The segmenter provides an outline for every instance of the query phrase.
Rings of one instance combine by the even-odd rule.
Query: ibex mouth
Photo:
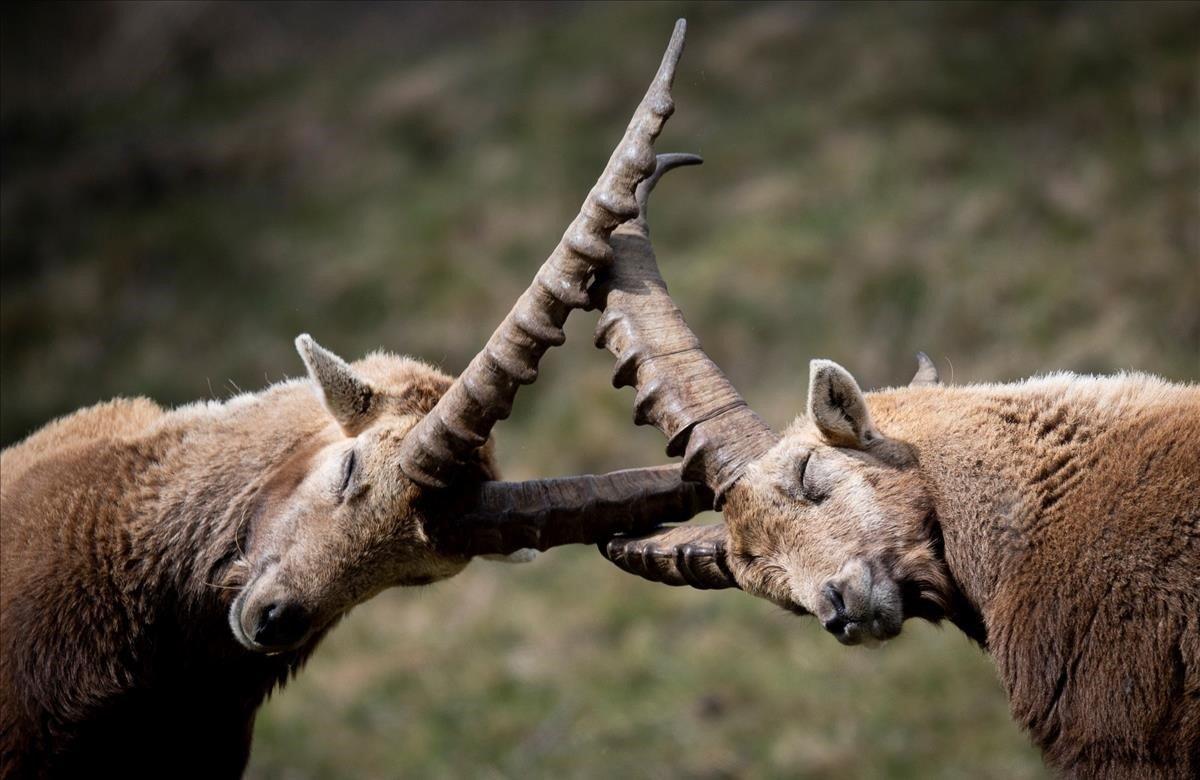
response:
[[[846,620],[839,617],[825,622],[824,627],[842,644],[847,646],[860,645],[874,647],[894,637],[900,633],[899,625],[890,616],[873,615],[861,620]]]

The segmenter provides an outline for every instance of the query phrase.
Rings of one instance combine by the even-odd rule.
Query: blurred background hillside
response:
[[[658,194],[653,225],[663,276],[708,350],[767,420],[780,427],[802,408],[809,357],[836,358],[869,387],[906,382],[921,348],[956,382],[1008,380],[1059,368],[1098,373],[1134,368],[1195,381],[1200,363],[1200,4],[511,4],[83,4],[7,5],[3,11],[0,193],[0,440],[7,446],[56,415],[114,395],[146,394],[167,405],[250,390],[303,371],[291,339],[304,330],[349,359],[381,346],[460,371],[532,277],[592,185],[655,69],[675,16],[689,17],[689,41],[675,89],[677,110],[657,148],[702,153],[707,164],[672,176]],[[358,609],[260,718],[250,777],[494,777],[1043,776],[1040,760],[1013,724],[988,660],[955,631],[914,624],[881,651],[842,648],[816,625],[736,593],[677,592],[622,576],[588,549],[557,551],[522,569],[475,563],[463,576],[426,589],[389,592]],[[590,346],[595,314],[579,313],[497,436],[501,464],[513,479],[662,462],[659,434],[631,426],[632,394],[609,387],[610,356]]]

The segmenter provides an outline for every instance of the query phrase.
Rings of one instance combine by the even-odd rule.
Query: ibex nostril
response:
[[[845,618],[845,605],[843,596],[840,588],[831,583],[827,583],[824,588],[824,594],[838,617]]]
[[[823,627],[831,633],[837,635],[842,634],[848,624],[848,622],[842,613],[824,622]]]
[[[832,634],[838,635],[842,634],[849,622],[847,615],[843,596],[839,587],[830,582],[823,587],[823,595],[835,614],[822,622],[823,627]]]
[[[293,644],[301,639],[308,630],[309,620],[307,613],[303,608],[293,603],[278,604],[271,603],[261,610],[254,634],[254,641],[265,647],[284,647]]]

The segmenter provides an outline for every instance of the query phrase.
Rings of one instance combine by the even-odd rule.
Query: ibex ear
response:
[[[338,356],[320,346],[307,333],[296,337],[295,345],[312,379],[319,389],[326,408],[348,435],[356,435],[368,417],[375,395],[373,390],[367,382],[354,373],[348,364]]]
[[[918,369],[910,383],[910,386],[916,387],[937,386],[941,384],[939,375],[936,367],[932,360],[923,352],[919,351],[916,356],[918,365]]]
[[[831,444],[838,446],[861,448],[882,437],[874,427],[861,390],[852,375],[839,365],[829,360],[811,360],[810,365],[810,378],[808,408],[809,415],[825,439]]]

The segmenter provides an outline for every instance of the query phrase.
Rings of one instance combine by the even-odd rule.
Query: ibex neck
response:
[[[1015,592],[1029,593],[1028,579],[1046,566],[1062,565],[1086,553],[1087,537],[1073,531],[1082,516],[1100,512],[1124,471],[1148,467],[1156,454],[1135,445],[1141,427],[1161,424],[1163,415],[1178,414],[1182,404],[1200,412],[1200,392],[1142,375],[1095,377],[1058,374],[1013,384],[901,389],[869,394],[869,404],[883,434],[908,441],[916,448],[923,476],[931,493],[943,537],[946,564],[962,595],[990,629],[997,609],[1008,609]],[[1118,458],[1113,455],[1113,448],[1123,444],[1129,452]]]

